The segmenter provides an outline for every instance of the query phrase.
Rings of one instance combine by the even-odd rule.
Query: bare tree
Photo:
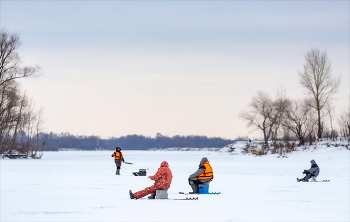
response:
[[[329,136],[333,141],[335,138],[337,133],[336,132],[334,129],[333,124],[333,109],[334,109],[331,103],[331,101],[327,101],[325,105],[326,114],[329,116],[330,129]]]
[[[332,76],[331,71],[331,63],[329,60],[326,52],[322,52],[318,49],[312,49],[306,53],[305,57],[305,61],[302,72],[299,72],[300,80],[301,85],[307,90],[307,93],[312,99],[309,105],[316,110],[317,116],[317,127],[318,125],[317,134],[318,138],[322,137],[323,126],[322,119],[322,112],[324,109],[326,104],[337,91],[338,91],[341,80],[341,78]]]
[[[38,76],[40,69],[38,66],[34,67],[28,66],[20,66],[21,62],[21,58],[18,53],[18,50],[21,44],[18,34],[11,34],[4,30],[0,30],[0,87],[7,82],[17,79]]]
[[[343,110],[340,115],[338,121],[340,129],[340,132],[341,136],[346,137],[350,140],[350,96],[349,98],[349,102],[347,110]]]
[[[4,30],[0,30],[0,154],[6,153],[10,154],[15,151],[24,155],[29,155],[30,147],[34,140],[23,142],[24,137],[30,138],[30,134],[25,134],[25,129],[39,127],[32,124],[32,121],[29,121],[28,117],[34,118],[38,118],[42,115],[33,111],[29,105],[28,100],[24,93],[21,93],[19,86],[18,80],[22,78],[34,77],[39,75],[40,69],[39,67],[21,66],[21,58],[19,55],[18,51],[21,44],[17,34],[11,34]],[[39,124],[43,124],[41,120]],[[22,137],[21,141],[18,140]]]
[[[280,87],[277,91],[277,96],[273,103],[274,110],[273,113],[273,117],[272,121],[275,122],[275,123],[272,128],[272,139],[276,142],[280,130],[283,134],[283,128],[281,131],[281,125],[283,121],[283,117],[286,110],[289,107],[290,101],[286,96],[286,94],[285,89],[281,88]]]
[[[247,125],[249,127],[253,127],[262,131],[265,145],[268,146],[268,141],[273,134],[273,133],[277,133],[278,128],[279,128],[282,115],[285,110],[287,101],[284,97],[280,97],[274,101],[271,98],[267,92],[259,91],[257,95],[253,97],[252,101],[249,105],[252,109],[248,112],[242,112],[239,117],[248,122]]]
[[[45,140],[43,141],[40,140],[40,135],[43,129],[43,122],[44,124],[43,115],[43,111],[44,111],[43,107],[41,107],[37,110],[35,110],[35,106],[33,101],[31,100],[26,108],[23,122],[22,129],[25,133],[25,149],[24,147],[25,152],[27,152],[30,157],[35,158],[40,158],[42,155],[43,149],[45,144]]]
[[[0,87],[0,129],[0,152],[7,149],[11,151],[11,147],[14,145],[14,140],[13,136],[15,136],[21,121],[21,113],[25,104],[25,98],[22,99],[18,89],[18,84],[14,82],[10,81]]]
[[[288,108],[284,114],[283,122],[282,125],[292,131],[299,140],[299,145],[304,145],[307,139],[311,137],[314,132],[314,129],[317,122],[317,120],[312,112],[312,108],[308,105],[310,102],[306,100],[302,100],[304,101],[291,101]]]

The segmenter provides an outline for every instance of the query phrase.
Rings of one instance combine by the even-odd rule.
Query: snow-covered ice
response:
[[[230,155],[226,152],[204,151],[133,151],[123,150],[126,161],[135,163],[132,165],[122,165],[121,176],[116,176],[114,162],[110,155],[113,151],[80,151],[46,152],[41,160],[23,159],[19,160],[1,159],[0,189],[1,193],[0,204],[1,213],[0,221],[349,221],[349,182],[350,168],[349,149],[332,147],[309,151],[300,151],[292,153],[288,158],[276,158],[277,155],[268,155],[260,157],[249,155]],[[168,192],[170,200],[148,200],[147,197],[137,200],[130,200],[128,193],[130,188],[134,193],[154,183],[146,177],[131,176],[139,169],[149,169],[146,175],[153,175],[163,160],[168,161],[174,177],[173,182]],[[200,161],[203,156],[208,158],[215,172],[215,179],[210,185],[210,192],[221,192],[221,195],[180,195],[179,191],[189,192],[190,188],[187,181],[188,176],[196,170]],[[318,180],[328,179],[332,182],[316,183],[296,182],[296,177],[303,177],[302,171],[310,168],[310,159],[315,159],[321,169]],[[199,200],[174,200],[174,199],[199,196]]]

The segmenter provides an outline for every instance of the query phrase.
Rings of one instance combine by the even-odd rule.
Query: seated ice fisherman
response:
[[[312,181],[316,181],[316,178],[319,174],[320,170],[315,160],[311,160],[310,162],[311,164],[311,168],[309,170],[305,170],[304,169],[303,174],[306,174],[304,178],[298,179],[297,177],[297,181],[299,182],[301,181],[305,182],[309,182],[309,179],[312,178]]]
[[[192,189],[192,192],[188,192],[192,194],[197,193],[199,192],[198,188],[198,184],[208,184],[212,181],[214,176],[213,174],[213,170],[207,158],[205,157],[203,157],[200,162],[198,170],[189,176],[188,180],[190,185]]]
[[[169,167],[169,164],[165,161],[163,161],[160,166],[160,167],[154,176],[149,176],[148,178],[155,181],[153,185],[142,190],[134,193],[130,190],[129,193],[131,199],[138,199],[143,197],[149,194],[152,194],[147,198],[151,199],[155,199],[156,195],[156,190],[168,190],[170,187],[173,178],[172,173]]]

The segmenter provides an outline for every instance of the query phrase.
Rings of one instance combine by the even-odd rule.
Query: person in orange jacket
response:
[[[171,184],[173,176],[168,163],[165,161],[163,161],[155,175],[147,177],[155,181],[153,185],[142,190],[134,193],[130,190],[129,193],[131,199],[138,199],[150,194],[149,199],[155,199],[156,191],[157,190],[168,190]]]
[[[214,177],[213,170],[207,158],[205,157],[203,157],[200,162],[198,170],[189,176],[188,180],[191,187],[193,191],[188,193],[193,194],[198,193],[198,184],[206,184],[210,183],[213,179]]]
[[[116,147],[116,149],[112,155],[110,156],[114,157],[115,163],[117,168],[116,173],[116,175],[120,175],[121,163],[123,162],[124,164],[124,157],[121,151],[121,148],[120,147]]]

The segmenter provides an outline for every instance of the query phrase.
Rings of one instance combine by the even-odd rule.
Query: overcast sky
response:
[[[239,136],[260,137],[259,132],[251,132],[238,114],[248,109],[248,105],[254,95],[260,90],[270,93],[272,98],[280,87],[285,88],[288,97],[295,99],[302,98],[305,92],[299,83],[298,73],[303,67],[305,53],[312,48],[325,50],[332,62],[333,74],[342,76],[342,84],[334,102],[337,112],[347,107],[349,94],[349,1],[8,1],[0,0],[0,26],[12,33],[19,33],[22,43],[20,52],[23,57],[23,65],[41,65],[43,75],[39,78],[22,81],[23,88],[37,104],[45,107],[46,131],[71,133],[81,135],[98,135],[103,138],[133,134],[141,134],[154,137],[158,132],[168,136],[181,135],[198,135],[215,136],[233,139]]]

